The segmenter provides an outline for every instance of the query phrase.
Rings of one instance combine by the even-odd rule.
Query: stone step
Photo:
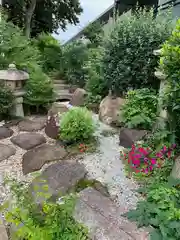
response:
[[[67,90],[55,90],[55,95],[56,101],[59,100],[69,100],[69,102],[72,98],[72,94],[68,92],[70,91]]]
[[[69,89],[71,87],[69,85],[60,83],[55,83],[54,86],[55,91],[56,89],[59,90]]]
[[[65,80],[53,80],[53,83],[56,84],[65,84]]]
[[[117,240],[148,240],[148,233],[141,229],[138,229],[135,223],[130,222],[125,218],[121,215],[127,211],[122,207],[117,207],[113,201],[108,198],[104,196],[99,192],[92,188],[87,188],[80,192],[80,197],[77,202],[75,210],[75,214],[74,216],[77,221],[87,226],[90,232],[92,239],[99,240],[105,240],[103,239],[112,240],[110,239]]]

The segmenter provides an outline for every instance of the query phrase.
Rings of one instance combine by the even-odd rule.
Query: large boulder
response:
[[[59,145],[52,145],[44,144],[40,146],[26,152],[23,156],[22,166],[23,174],[27,174],[41,169],[43,165],[52,161],[61,160],[63,160],[67,155],[68,154],[64,148],[63,148]]]
[[[125,100],[121,98],[114,98],[110,96],[107,96],[101,101],[99,109],[99,119],[106,124],[110,125],[112,124],[121,125],[122,120],[121,122],[120,110],[123,105],[125,102]]]
[[[72,98],[70,102],[71,105],[76,106],[82,106],[84,105],[87,94],[87,93],[84,89],[78,88],[77,88],[74,93],[73,92]]]
[[[75,162],[66,161],[62,161],[51,165],[45,169],[41,175],[34,179],[30,187],[30,191],[37,203],[39,203],[44,200],[43,194],[38,194],[41,193],[47,194],[48,193],[50,198],[55,200],[56,198],[65,194],[75,187],[79,180],[85,179],[86,171],[83,165],[79,163]],[[47,186],[49,187],[44,187]]]
[[[138,130],[134,129],[122,128],[120,131],[119,141],[119,145],[125,148],[131,148],[134,143],[141,140],[147,135],[147,131],[145,130]]]
[[[172,170],[171,175],[174,179],[180,179],[180,157],[179,155],[176,159]]]

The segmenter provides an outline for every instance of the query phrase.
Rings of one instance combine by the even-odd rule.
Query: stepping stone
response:
[[[17,126],[18,125],[21,120],[22,122],[22,119],[13,119],[11,120],[6,122],[3,126],[9,128],[10,127]]]
[[[23,155],[22,167],[23,173],[23,174],[27,174],[41,169],[43,165],[49,162],[57,160],[61,160],[65,158],[67,155],[68,154],[65,149],[58,145],[52,145],[44,144],[40,146],[30,150]]]
[[[122,128],[120,131],[119,141],[119,145],[124,147],[125,148],[131,148],[133,144],[137,141],[141,140],[147,135],[147,131],[145,130],[138,130],[134,129]]]
[[[8,138],[12,136],[14,132],[12,132],[14,131],[6,127],[2,126],[1,128],[0,126],[0,139]]]
[[[28,150],[40,145],[47,142],[46,141],[46,140],[44,136],[40,134],[36,133],[24,133],[20,134],[11,138],[11,142],[16,145],[23,149]]]
[[[0,144],[0,161],[2,161],[9,158],[10,156],[15,155],[16,151],[16,149],[11,146],[3,144]]]
[[[18,125],[20,131],[24,131],[31,132],[42,130],[45,126],[45,120],[41,118],[37,118],[33,120],[27,120],[29,119],[21,121]]]
[[[75,187],[78,181],[84,179],[86,174],[86,170],[85,170],[84,166],[79,163],[74,162],[62,161],[63,162],[56,163],[48,167],[42,174],[42,175],[33,180],[31,187],[31,192],[37,197],[36,201],[40,203],[43,199],[41,195],[41,197],[37,194],[34,193],[42,192],[47,193],[46,190],[44,190],[43,186],[48,185],[48,192],[51,196],[52,199],[56,199],[59,195],[61,196],[69,191]]]
[[[78,222],[82,223],[89,228],[92,239],[101,240],[107,239],[110,240],[112,239],[115,240],[146,240],[147,233],[137,228],[136,224],[129,221],[121,215],[125,212],[125,209],[116,206],[111,200],[92,188],[87,188],[80,192],[80,197],[76,204],[75,213],[74,217]]]

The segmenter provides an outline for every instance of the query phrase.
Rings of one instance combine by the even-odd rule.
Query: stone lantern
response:
[[[23,71],[17,69],[15,64],[10,64],[8,69],[6,70],[0,70],[0,82],[10,89],[15,97],[14,103],[12,108],[10,111],[11,115],[20,117],[24,117],[23,104],[23,97],[25,93],[25,91],[23,88],[24,82],[29,79],[29,74]]]

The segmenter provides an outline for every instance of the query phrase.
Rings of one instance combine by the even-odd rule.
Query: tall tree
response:
[[[81,14],[82,10],[79,0],[21,0],[3,0],[3,7],[7,12],[8,16],[8,20],[12,21],[14,24],[24,28],[24,32],[27,37],[34,36],[42,32],[47,32],[51,33],[55,31],[60,27],[61,29],[65,30],[68,23],[75,24],[79,22],[78,16]]]

